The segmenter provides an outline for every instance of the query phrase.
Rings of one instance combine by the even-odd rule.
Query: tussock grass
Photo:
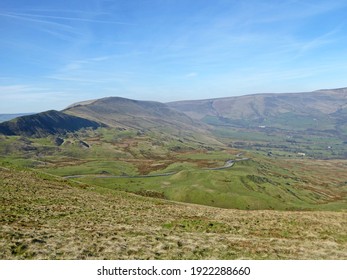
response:
[[[250,211],[234,210],[172,202],[154,198],[150,198],[65,180],[49,175],[27,170],[20,170],[8,167],[0,167],[0,259],[7,259],[347,259],[347,213],[343,211],[339,212],[321,212]]]

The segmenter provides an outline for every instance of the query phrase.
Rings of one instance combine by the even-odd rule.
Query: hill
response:
[[[346,201],[347,196],[346,157],[347,130],[346,89],[306,93],[253,95],[235,98],[188,101],[166,104],[148,101],[139,101],[113,97],[73,104],[62,112],[50,111],[22,117],[0,124],[0,151],[0,259],[346,259],[347,246]]]
[[[51,111],[19,118],[0,125],[0,133],[7,135],[44,135],[58,133],[64,131],[74,131],[80,128],[89,126],[94,128],[103,124],[112,128],[137,130],[141,133],[148,131],[156,132],[209,144],[217,144],[221,141],[236,148],[245,148],[256,145],[263,146],[271,137],[276,147],[285,147],[286,151],[306,153],[305,147],[310,146],[309,139],[325,139],[323,143],[319,143],[318,152],[311,154],[322,158],[336,157],[344,159],[347,154],[344,150],[344,146],[347,141],[347,88],[326,90],[303,93],[262,94],[203,100],[170,102],[166,104],[150,101],[140,101],[117,97],[111,97],[94,100],[84,101],[73,104],[61,112]],[[334,152],[324,150],[331,146],[335,147]],[[251,143],[241,143],[246,139],[250,139]],[[289,142],[293,146],[289,147],[285,142]],[[230,141],[239,142],[239,144],[230,143]],[[304,141],[299,140],[304,137]],[[81,119],[72,119],[76,117]]]
[[[163,103],[148,101],[140,101],[117,97],[110,97],[99,99],[79,102],[71,105],[64,110],[59,112],[53,110],[28,116],[23,116],[0,124],[0,134],[9,135],[17,135],[42,137],[50,135],[76,131],[82,128],[90,127],[94,129],[101,126],[115,128],[121,130],[127,130],[136,131],[141,134],[147,131],[164,134],[170,137],[178,137],[205,144],[220,144],[209,132],[206,125],[201,122],[195,121],[183,113],[172,109]]]
[[[265,122],[269,118],[273,118],[278,117],[284,114],[288,114],[311,117],[319,117],[324,115],[328,115],[338,117],[339,114],[343,114],[347,109],[347,87],[342,89],[322,90],[312,92],[296,93],[268,94],[258,94],[242,96],[224,98],[189,101],[181,101],[168,103],[168,106],[184,113],[195,119],[202,120],[208,116],[221,118],[221,121],[226,118],[225,123],[228,119],[239,120],[251,120],[260,123]]]
[[[9,135],[16,135],[29,136],[42,137],[46,136],[50,134],[63,134],[67,132],[71,132],[79,130],[79,129],[88,127],[95,128],[102,126],[99,122],[97,122],[74,116],[68,115],[58,111],[52,110],[32,115],[24,116],[19,117],[7,122],[0,123],[0,134]]]
[[[203,206],[170,202],[165,200],[145,197],[83,184],[27,169],[17,169],[3,164],[0,168],[0,228],[0,259],[346,259],[347,255],[347,222],[346,212],[311,212],[249,211],[222,209]]]
[[[202,122],[194,120],[183,113],[173,109],[163,103],[150,101],[140,101],[117,97],[109,97],[105,98],[83,102],[71,105],[62,112],[70,115],[77,116],[103,123],[110,127],[126,130],[136,130],[140,133],[149,132],[159,133],[171,137],[178,137],[185,141],[194,141],[203,144],[222,144],[208,131],[208,127]]]
[[[163,103],[150,101],[140,101],[117,97],[109,97],[87,102],[77,103],[76,105],[72,105],[67,108],[63,112],[68,114],[82,117],[102,122],[110,126],[127,128],[140,129],[167,128],[171,128],[179,130],[194,129],[195,126],[202,126],[184,114],[171,108]]]
[[[192,118],[210,125],[216,138],[233,147],[245,149],[260,150],[266,153],[279,153],[277,151],[303,154],[318,158],[346,158],[347,128],[347,88],[320,90],[311,92],[274,94],[259,94],[225,98],[189,101],[179,101],[166,104],[172,108],[186,114]]]
[[[227,208],[257,210],[271,209],[282,210],[346,210],[346,160],[347,154],[345,137],[347,133],[343,105],[336,106],[344,100],[345,89],[303,94],[266,95],[279,100],[276,113],[274,108],[273,115],[277,114],[285,99],[290,100],[285,104],[294,104],[297,98],[304,100],[302,106],[315,106],[321,114],[328,114],[327,122],[307,128],[309,120],[314,121],[311,117],[303,116],[301,120],[292,116],[298,116],[299,109],[292,114],[286,113],[285,122],[280,123],[281,117],[273,117],[279,127],[257,126],[252,119],[235,120],[224,117],[208,116],[195,121],[183,113],[157,102],[131,100],[122,98],[107,98],[74,104],[62,112],[50,111],[13,120],[2,127],[7,135],[16,134],[22,137],[0,136],[0,153],[2,160],[27,167],[33,167],[55,175],[72,177],[86,183],[96,184],[102,187],[121,190],[149,196],[162,197],[172,200]],[[218,170],[227,162],[233,162],[232,168]],[[239,98],[247,99],[252,98],[264,99],[263,94]],[[308,96],[315,95],[317,99],[316,103],[307,101]],[[322,96],[325,96],[327,105],[323,108]],[[306,112],[302,108],[302,114],[311,114],[313,109]],[[330,122],[336,122],[332,129],[328,129]],[[195,102],[205,104],[214,100]],[[245,152],[245,148],[253,152]],[[221,112],[220,107],[214,106]]]

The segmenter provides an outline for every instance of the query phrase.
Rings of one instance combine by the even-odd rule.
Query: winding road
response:
[[[179,173],[177,172],[169,172],[167,173],[156,174],[148,175],[98,175],[86,175],[88,174],[82,175],[76,175],[64,176],[63,178],[67,179],[76,178],[87,178],[85,177],[94,178],[143,178],[158,177],[162,177],[169,176]],[[231,159],[226,161],[223,167],[209,168],[201,169],[206,171],[209,170],[221,170],[231,168],[235,163],[236,162],[249,160],[249,158],[240,158],[242,159],[237,159],[235,160]]]

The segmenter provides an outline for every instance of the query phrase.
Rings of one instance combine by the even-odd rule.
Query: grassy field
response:
[[[295,154],[283,151],[279,154],[274,151],[270,156],[264,151],[245,152],[219,145],[207,146],[195,141],[152,132],[140,132],[101,128],[97,130],[83,130],[78,133],[68,134],[63,140],[63,144],[57,145],[54,137],[41,138],[3,137],[0,143],[0,152],[3,162],[8,162],[18,166],[33,168],[58,176],[84,175],[85,177],[73,179],[84,183],[96,185],[108,189],[125,191],[149,197],[158,197],[176,201],[226,208],[252,210],[339,210],[347,208],[347,160],[319,160],[308,157],[303,158]],[[231,159],[237,162],[231,168],[220,170],[209,170],[209,168],[222,167],[226,161]],[[246,157],[247,161],[237,161]],[[142,177],[147,174],[152,177]],[[167,176],[154,176],[163,174]]]
[[[264,154],[271,152],[272,154],[289,157],[297,157],[299,153],[304,153],[308,157],[318,159],[346,159],[347,154],[346,149],[346,135],[336,135],[332,132],[327,131],[326,133],[310,131],[292,131],[273,128],[252,128],[246,129],[227,127],[217,128],[213,132],[223,142],[229,146],[238,149],[244,149],[254,151],[260,151]]]
[[[231,147],[242,149],[261,151],[265,153],[274,153],[283,156],[292,157],[300,153],[304,153],[311,158],[322,159],[346,159],[347,155],[346,148],[346,142],[347,136],[344,116],[341,113],[340,120],[324,114],[317,114],[310,116],[287,112],[275,116],[268,116],[257,119],[232,119],[209,116],[205,117],[203,121],[211,125],[213,133],[220,140]]]
[[[0,227],[0,259],[347,259],[347,211],[334,212],[318,211],[250,211],[226,209],[167,201],[162,199],[145,197],[73,181],[31,170],[12,167],[8,164],[3,164],[0,168]]]
[[[223,170],[204,170],[191,163],[180,164],[176,163],[159,172],[177,172],[172,175],[160,177],[135,178],[100,178],[92,177],[78,178],[80,181],[112,189],[121,190],[149,196],[162,197],[170,200],[207,205],[218,207],[254,210],[266,209],[289,210],[332,210],[347,209],[347,176],[345,172],[347,163],[343,161],[325,162],[316,162],[305,160],[277,160],[275,165],[272,159],[258,158],[236,162],[233,167]]]
[[[184,138],[156,132],[130,131],[102,128],[94,131],[84,130],[59,138],[0,137],[0,259],[347,259],[347,177],[346,173],[347,161],[342,159],[319,160],[308,157],[300,157],[291,151],[273,150],[271,157],[262,149],[249,152],[225,146],[219,143],[203,143],[196,137]],[[209,169],[222,166],[229,160],[236,160],[232,167],[220,170]],[[62,177],[73,175],[86,175],[82,178],[66,179]],[[169,173],[165,176],[154,176]]]

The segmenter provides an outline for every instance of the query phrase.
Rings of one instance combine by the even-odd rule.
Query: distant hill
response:
[[[172,109],[165,104],[151,101],[140,101],[117,97],[108,97],[85,103],[80,103],[74,106],[69,106],[64,112],[68,114],[82,117],[102,122],[108,125],[118,127],[126,127],[140,129],[152,128],[160,126],[172,126],[181,127],[191,126],[197,123],[183,113]]]
[[[89,127],[96,128],[102,126],[100,123],[82,118],[74,116],[68,115],[58,111],[52,110],[36,114],[19,117],[7,122],[0,123],[0,133],[6,135],[12,135],[35,136],[37,137],[46,136],[49,134],[72,132],[80,129],[85,127]]]
[[[0,133],[8,135],[45,136],[51,134],[62,133],[77,130],[84,127],[90,127],[95,128],[102,125],[122,129],[131,129],[141,131],[154,131],[167,134],[178,137],[187,138],[205,143],[219,143],[207,130],[207,126],[201,122],[194,120],[183,113],[176,110],[172,109],[167,105],[159,102],[147,101],[140,101],[117,97],[109,97],[96,100],[84,101],[77,103],[71,105],[61,112],[55,111],[50,111],[19,118],[6,122],[0,124]]]
[[[194,120],[183,113],[176,110],[172,109],[167,105],[159,102],[147,101],[140,101],[117,97],[109,97],[93,101],[80,103],[69,107],[63,111],[64,113],[100,122],[112,127],[127,129],[133,129],[141,131],[155,131],[181,137],[185,137],[206,143],[218,143],[207,130],[207,126],[201,122]]]
[[[212,133],[216,138],[231,147],[235,148],[261,151],[270,155],[284,152],[288,153],[304,155],[311,157],[327,159],[332,158],[347,158],[346,148],[347,142],[347,87],[338,89],[329,89],[310,92],[276,94],[272,93],[259,94],[202,100],[182,101],[167,103],[169,107],[184,113],[194,119],[209,125]]]
[[[347,88],[340,89],[324,90],[303,93],[263,94],[257,94],[242,96],[203,100],[183,101],[164,103],[149,101],[140,101],[117,97],[109,97],[95,100],[83,101],[71,105],[61,112],[51,111],[18,118],[9,122],[1,123],[0,128],[0,133],[10,135],[45,135],[77,130],[83,127],[97,127],[104,125],[116,128],[154,131],[167,133],[172,135],[193,138],[201,142],[218,142],[210,132],[217,128],[224,130],[228,128],[256,129],[263,128],[269,130],[306,131],[307,135],[323,133],[336,136],[343,141],[347,141]]]
[[[264,94],[258,94],[242,96],[203,100],[183,101],[173,102],[166,104],[171,108],[182,112],[194,119],[199,120],[216,125],[227,125],[252,126],[265,125],[283,128],[284,127],[293,129],[296,123],[304,120],[308,123],[306,128],[310,128],[315,121],[324,123],[329,122],[333,125],[337,122],[344,120],[347,115],[347,88],[324,90],[300,93]],[[307,118],[311,120],[307,122]]]

